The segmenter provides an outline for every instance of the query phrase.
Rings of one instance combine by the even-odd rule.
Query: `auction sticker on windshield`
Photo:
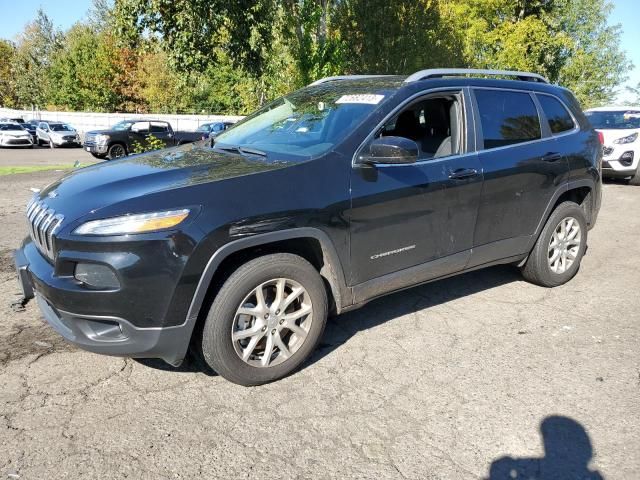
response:
[[[370,104],[374,105],[379,103],[384,97],[384,95],[374,94],[351,94],[349,95],[344,95],[338,99],[335,103],[338,104]]]

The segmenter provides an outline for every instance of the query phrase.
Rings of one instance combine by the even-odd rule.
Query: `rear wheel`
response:
[[[551,215],[541,233],[522,270],[525,279],[540,286],[553,287],[561,285],[569,281],[577,273],[582,258],[586,250],[587,240],[587,228],[586,219],[582,208],[574,202],[564,202],[557,207]]]
[[[325,327],[327,316],[327,294],[321,277],[311,264],[299,256],[283,253],[263,256],[248,262],[235,271],[223,285],[212,304],[202,331],[202,354],[208,365],[219,374],[232,382],[247,386],[264,384],[284,377],[301,365],[315,349]]]

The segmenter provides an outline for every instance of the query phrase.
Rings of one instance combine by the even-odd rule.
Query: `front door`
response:
[[[350,212],[352,285],[374,282],[387,275],[402,276],[405,269],[409,277],[413,267],[419,269],[414,279],[406,278],[402,282],[417,283],[427,279],[425,275],[434,278],[463,269],[469,258],[482,184],[481,166],[476,154],[470,152],[464,112],[468,110],[468,98],[463,91],[452,91],[420,98],[412,102],[395,114],[371,139],[383,136],[401,136],[415,141],[421,150],[417,163],[397,165],[390,164],[356,165],[352,168],[351,181],[352,208]],[[375,288],[362,296],[376,296]],[[393,282],[382,288],[394,289]],[[369,146],[366,142],[362,151]]]

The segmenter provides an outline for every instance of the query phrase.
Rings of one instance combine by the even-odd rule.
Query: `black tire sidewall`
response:
[[[224,284],[215,298],[208,315],[202,333],[202,353],[208,365],[219,374],[232,382],[247,386],[264,384],[281,378],[296,370],[309,356],[315,349],[324,331],[327,317],[327,297],[322,279],[312,265],[300,257],[289,254],[275,254],[258,258],[247,263],[234,272]],[[276,366],[263,368],[251,366],[238,357],[231,340],[231,331],[237,308],[248,293],[262,283],[279,277],[291,279],[299,283],[305,288],[311,299],[313,311],[313,318],[310,330],[303,345],[286,361]]]
[[[588,229],[584,213],[580,206],[572,202],[565,202],[558,206],[551,215],[544,228],[538,241],[535,252],[537,268],[539,269],[538,276],[547,286],[558,286],[567,282],[576,275],[579,269],[582,258],[586,250]],[[571,267],[561,274],[556,273],[552,271],[548,263],[548,247],[555,229],[562,220],[568,217],[572,217],[578,221],[581,231],[581,241],[579,250],[576,258]]]
[[[108,151],[107,156],[108,159],[113,160],[127,156],[127,152],[125,147],[121,144],[114,144],[109,147]],[[112,155],[113,149],[118,148],[118,147],[122,148],[125,154],[121,157],[115,157]]]

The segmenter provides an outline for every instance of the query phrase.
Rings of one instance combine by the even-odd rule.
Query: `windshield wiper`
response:
[[[230,145],[228,146],[220,146],[214,145],[214,147],[220,150],[238,153],[245,156],[250,155],[265,157],[267,157],[267,153],[256,149],[239,146]]]

